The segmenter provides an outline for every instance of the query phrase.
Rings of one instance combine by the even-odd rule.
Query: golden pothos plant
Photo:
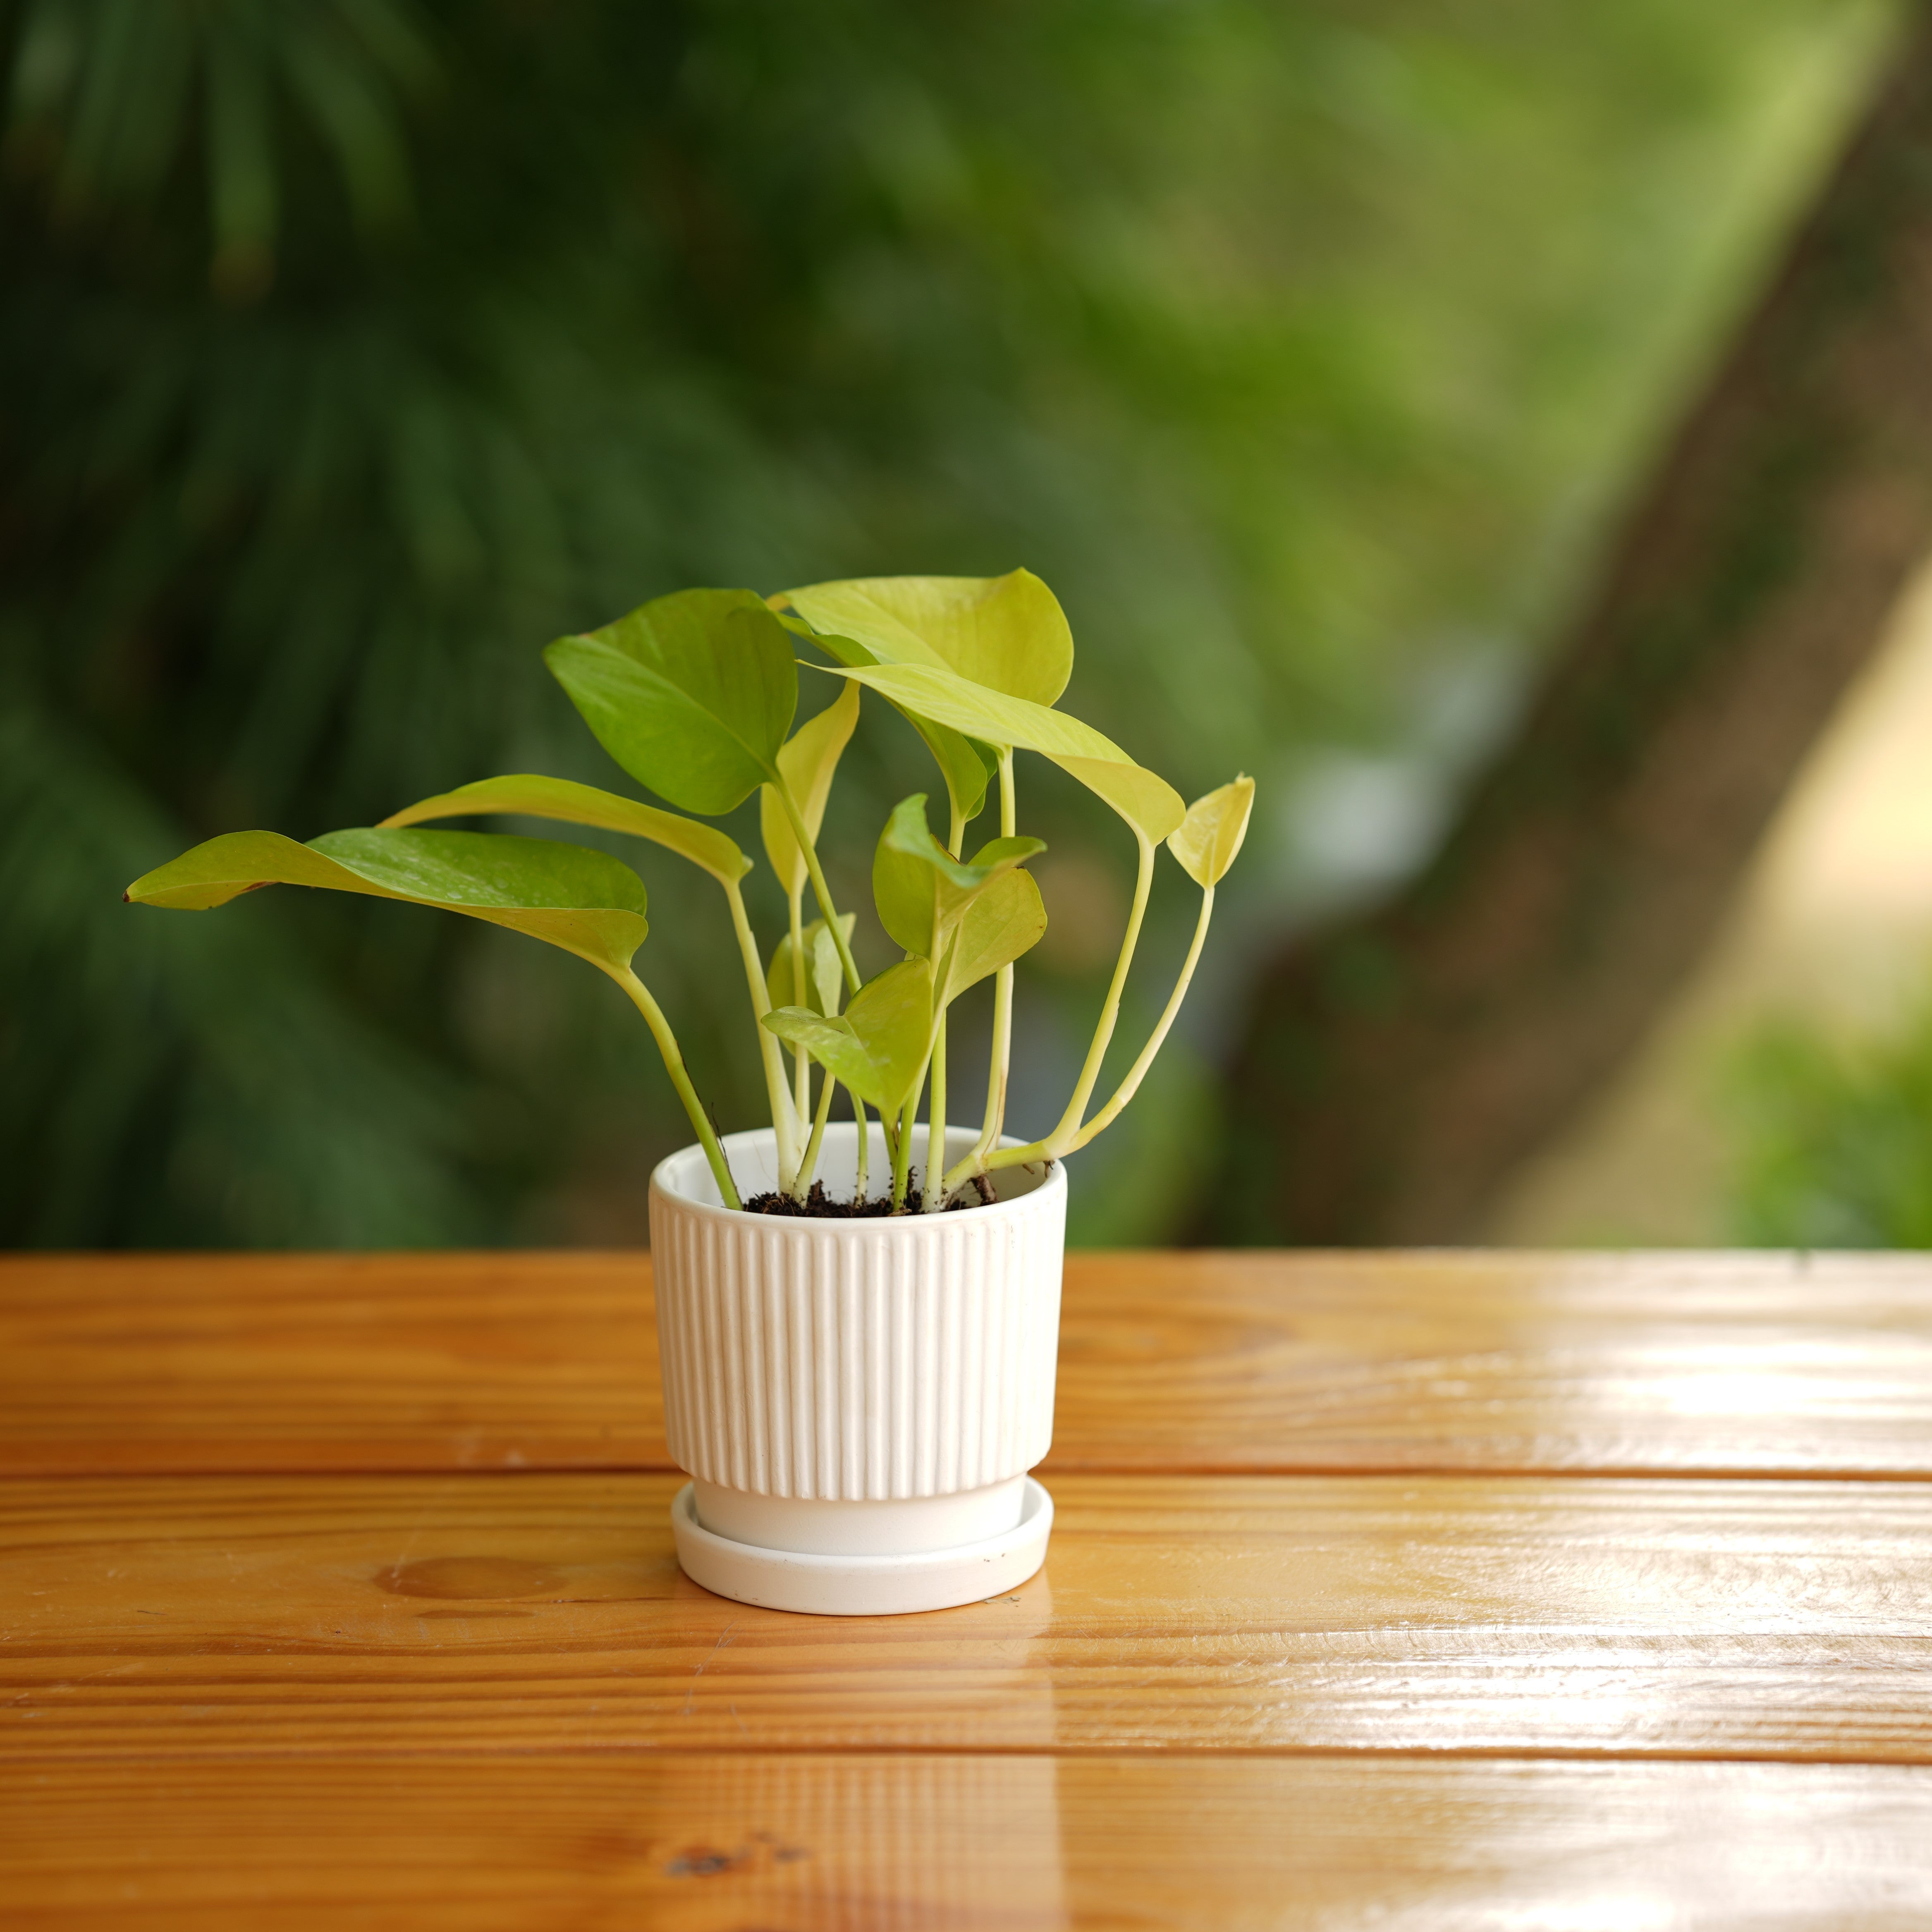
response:
[[[925,1211],[981,1196],[974,1184],[1002,1168],[1065,1156],[1092,1140],[1131,1099],[1171,1027],[1200,956],[1216,894],[1245,836],[1254,786],[1242,776],[1186,807],[1171,786],[1057,706],[1072,665],[1072,637],[1059,604],[1042,580],[1024,569],[994,579],[906,577],[820,584],[761,598],[748,590],[690,590],[657,599],[594,632],[558,639],[544,652],[548,665],[615,763],[676,812],[573,782],[527,774],[485,779],[409,806],[375,827],[335,832],[304,844],[267,831],[218,836],[134,883],[129,901],[202,910],[274,883],[343,890],[446,909],[508,927],[577,953],[616,981],[644,1016],[728,1207],[742,1205],[734,1177],[662,1011],[632,964],[648,932],[645,885],[631,868],[599,850],[525,836],[415,828],[428,821],[499,813],[546,818],[629,834],[679,854],[718,882],[742,962],[776,1136],[781,1202],[806,1203],[835,1094],[846,1091],[858,1126],[862,1196],[869,1109],[878,1112],[890,1164],[890,1212],[908,1211],[914,1126],[925,1094],[931,1147],[945,1148],[947,1012],[970,988],[992,980],[994,1024],[984,1123],[970,1150],[920,1192]],[[1003,1146],[1015,962],[1042,938],[1048,917],[1026,864],[1045,847],[1018,831],[1016,754],[1048,758],[1102,799],[1127,824],[1139,852],[1133,904],[1090,1047],[1066,1108],[1050,1133],[1024,1145]],[[931,830],[925,794],[906,798],[890,813],[872,858],[874,908],[902,958],[867,980],[850,946],[855,915],[834,906],[816,845],[832,784],[868,690],[904,717],[930,748],[944,788],[948,828],[944,843]],[[1193,940],[1161,1018],[1116,1093],[1090,1113],[1163,842],[1203,895]],[[734,811],[758,790],[763,845],[788,903],[788,927],[769,956],[760,949],[740,888],[753,862],[725,833],[698,820]],[[832,701],[795,729],[800,665],[837,685]],[[967,829],[992,803],[999,830],[968,854]]]

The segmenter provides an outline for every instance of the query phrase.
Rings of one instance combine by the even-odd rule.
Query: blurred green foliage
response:
[[[1264,814],[1229,893],[1205,1023],[1083,1168],[1079,1236],[1157,1239],[1186,1214],[1189,1161],[1212,1157],[1214,1016],[1303,885],[1294,779],[1323,746],[1403,744],[1444,690],[1520,665],[1861,89],[1889,14],[1845,0],[1625,0],[1556,8],[1520,0],[992,0],[969,8],[878,0],[0,0],[10,107],[0,230],[0,1238],[22,1244],[386,1244],[634,1237],[650,1161],[683,1138],[674,1101],[622,999],[535,946],[394,908],[267,893],[215,919],[154,917],[118,904],[124,883],[199,837],[259,825],[305,838],[496,770],[614,780],[540,668],[538,646],[686,584],[777,586],[875,572],[1038,570],[1061,594],[1080,644],[1070,706],[1193,796],[1244,767],[1262,778]],[[757,1108],[722,937],[645,953],[701,1087],[728,1126]],[[1129,857],[1102,816],[1049,774],[1028,815],[1054,845],[1044,889],[1103,904]],[[865,852],[890,800],[930,782],[910,735],[868,716],[827,844]],[[1095,962],[1042,946],[1021,1065],[1075,1055],[1096,994]],[[662,932],[710,931],[705,883],[644,860]],[[1191,914],[1180,886],[1156,904],[1142,1017]]]
[[[1790,1018],[1765,1027],[1740,1050],[1730,1072],[1726,1099],[1737,1149],[1731,1212],[1737,1239],[1748,1245],[1809,1248],[1932,1248],[1932,998],[1893,1033],[1854,1042],[1814,1024]]]

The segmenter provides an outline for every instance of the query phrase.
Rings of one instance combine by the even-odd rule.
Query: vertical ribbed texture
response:
[[[1022,1474],[1042,1460],[1051,1441],[1065,1211],[1064,1170],[1032,1192],[996,1206],[951,1214],[851,1222],[818,1222],[736,1214],[691,1202],[664,1182],[670,1162],[653,1180],[650,1208],[667,1436],[674,1460],[694,1477],[760,1494],[809,1500],[897,1500],[973,1490]]]

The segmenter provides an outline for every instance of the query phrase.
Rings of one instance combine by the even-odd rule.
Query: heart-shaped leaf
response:
[[[1167,840],[1168,848],[1194,881],[1204,889],[1216,885],[1228,871],[1242,847],[1250,819],[1255,790],[1254,780],[1244,774],[1195,802],[1189,808],[1184,821]]]
[[[786,601],[820,634],[836,634],[868,646],[878,662],[941,664],[976,684],[1042,705],[1052,705],[1065,689],[1074,658],[1070,629],[1056,598],[1041,580],[1023,568],[999,578],[896,577],[820,584],[783,593]]]
[[[497,813],[545,818],[609,830],[641,837],[679,854],[728,886],[749,871],[752,862],[728,836],[715,828],[581,783],[536,775],[515,775],[479,781],[418,802],[382,820],[380,829],[394,829],[444,818]]]
[[[860,688],[848,680],[835,702],[802,724],[778,753],[778,765],[790,788],[809,836],[817,841],[837,764],[852,734],[859,714]],[[805,858],[776,794],[769,784],[761,790],[760,806],[760,829],[766,854],[781,884],[789,896],[802,893],[808,878]]]
[[[560,639],[545,650],[546,662],[608,752],[632,776],[684,810],[712,816],[730,811],[774,773],[796,706],[796,673],[789,634],[763,602],[748,591],[696,590],[659,598],[592,633]]]
[[[1046,849],[1043,842],[1029,838],[1004,838],[988,843],[968,862],[953,859],[933,836],[926,819],[926,796],[916,794],[896,807],[875,850],[873,878],[875,904],[888,934],[907,952],[938,962],[967,908],[990,881]]]
[[[1048,920],[1036,883],[1024,869],[1012,869],[995,878],[973,899],[959,922],[956,941],[951,952],[944,998],[949,1004],[981,980],[1024,955],[1043,936]]]
[[[818,1012],[836,1015],[842,994],[842,968],[836,946],[822,918],[805,926],[802,934],[806,968],[805,983],[808,1004]],[[798,994],[794,974],[791,940],[788,933],[778,940],[767,971],[767,990],[772,1008],[797,1004]],[[838,979],[839,992],[828,999],[820,982],[824,958],[829,956]],[[839,922],[848,940],[856,922],[856,914],[842,914]]]
[[[1063,712],[974,684],[942,666],[883,664],[850,668],[844,674],[887,696],[902,709],[995,744],[1029,748],[1046,755],[1095,792],[1150,841],[1164,838],[1184,820],[1186,807],[1178,794],[1156,775],[1138,766],[1102,734]],[[1117,771],[1098,772],[1096,764],[1117,766]]]
[[[932,967],[925,959],[914,959],[893,966],[860,988],[843,1016],[829,1018],[794,1006],[766,1014],[763,1024],[788,1044],[803,1047],[819,1064],[852,1092],[890,1118],[902,1108],[922,1076],[931,1047],[934,1023]]]
[[[355,829],[330,833],[305,845],[272,832],[224,834],[136,880],[124,895],[130,902],[184,909],[209,909],[265,885],[285,884],[342,890],[448,910],[518,931],[574,953],[614,975],[622,974],[647,933],[646,888],[633,872],[610,856],[574,844],[493,834]]]

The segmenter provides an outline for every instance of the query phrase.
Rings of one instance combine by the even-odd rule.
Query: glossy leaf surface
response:
[[[1254,781],[1244,774],[1193,802],[1184,820],[1168,839],[1168,848],[1193,880],[1204,889],[1217,884],[1229,870],[1242,846],[1250,820],[1255,789]]]
[[[932,967],[925,959],[913,959],[890,968],[860,989],[843,1017],[828,1018],[797,1006],[782,1009],[765,1016],[765,1027],[789,1044],[802,1046],[834,1078],[883,1113],[892,1114],[903,1106],[922,1072],[932,1040],[934,1022]]]
[[[968,680],[993,690],[1051,706],[1065,689],[1074,660],[1071,630],[1055,596],[1040,578],[1023,568],[999,578],[893,577],[825,583],[788,592],[784,597],[821,634],[836,634],[866,645],[880,662],[943,664]]]
[[[484,813],[512,814],[594,826],[639,836],[676,852],[725,884],[734,883],[751,868],[752,862],[728,835],[710,826],[578,782],[536,775],[516,775],[482,780],[421,801],[382,821],[380,829],[400,828],[434,819]]]
[[[838,760],[851,736],[859,714],[860,686],[848,680],[835,702],[803,724],[778,752],[777,763],[791,790],[808,834],[816,842]],[[808,879],[804,857],[775,791],[768,784],[761,789],[760,803],[760,830],[767,856],[782,886],[789,896],[802,892]]]
[[[305,845],[272,832],[240,832],[212,839],[135,881],[124,895],[130,902],[183,909],[210,909],[265,885],[284,884],[355,892],[452,910],[529,934],[576,954],[610,973],[622,973],[647,934],[647,898],[643,881],[617,860],[583,847],[502,835],[456,832],[358,829],[333,832]]]
[[[797,705],[796,672],[789,634],[762,601],[748,591],[694,590],[658,599],[592,633],[559,639],[545,650],[545,661],[607,751],[633,777],[684,810],[712,816],[731,810],[773,773]]]

